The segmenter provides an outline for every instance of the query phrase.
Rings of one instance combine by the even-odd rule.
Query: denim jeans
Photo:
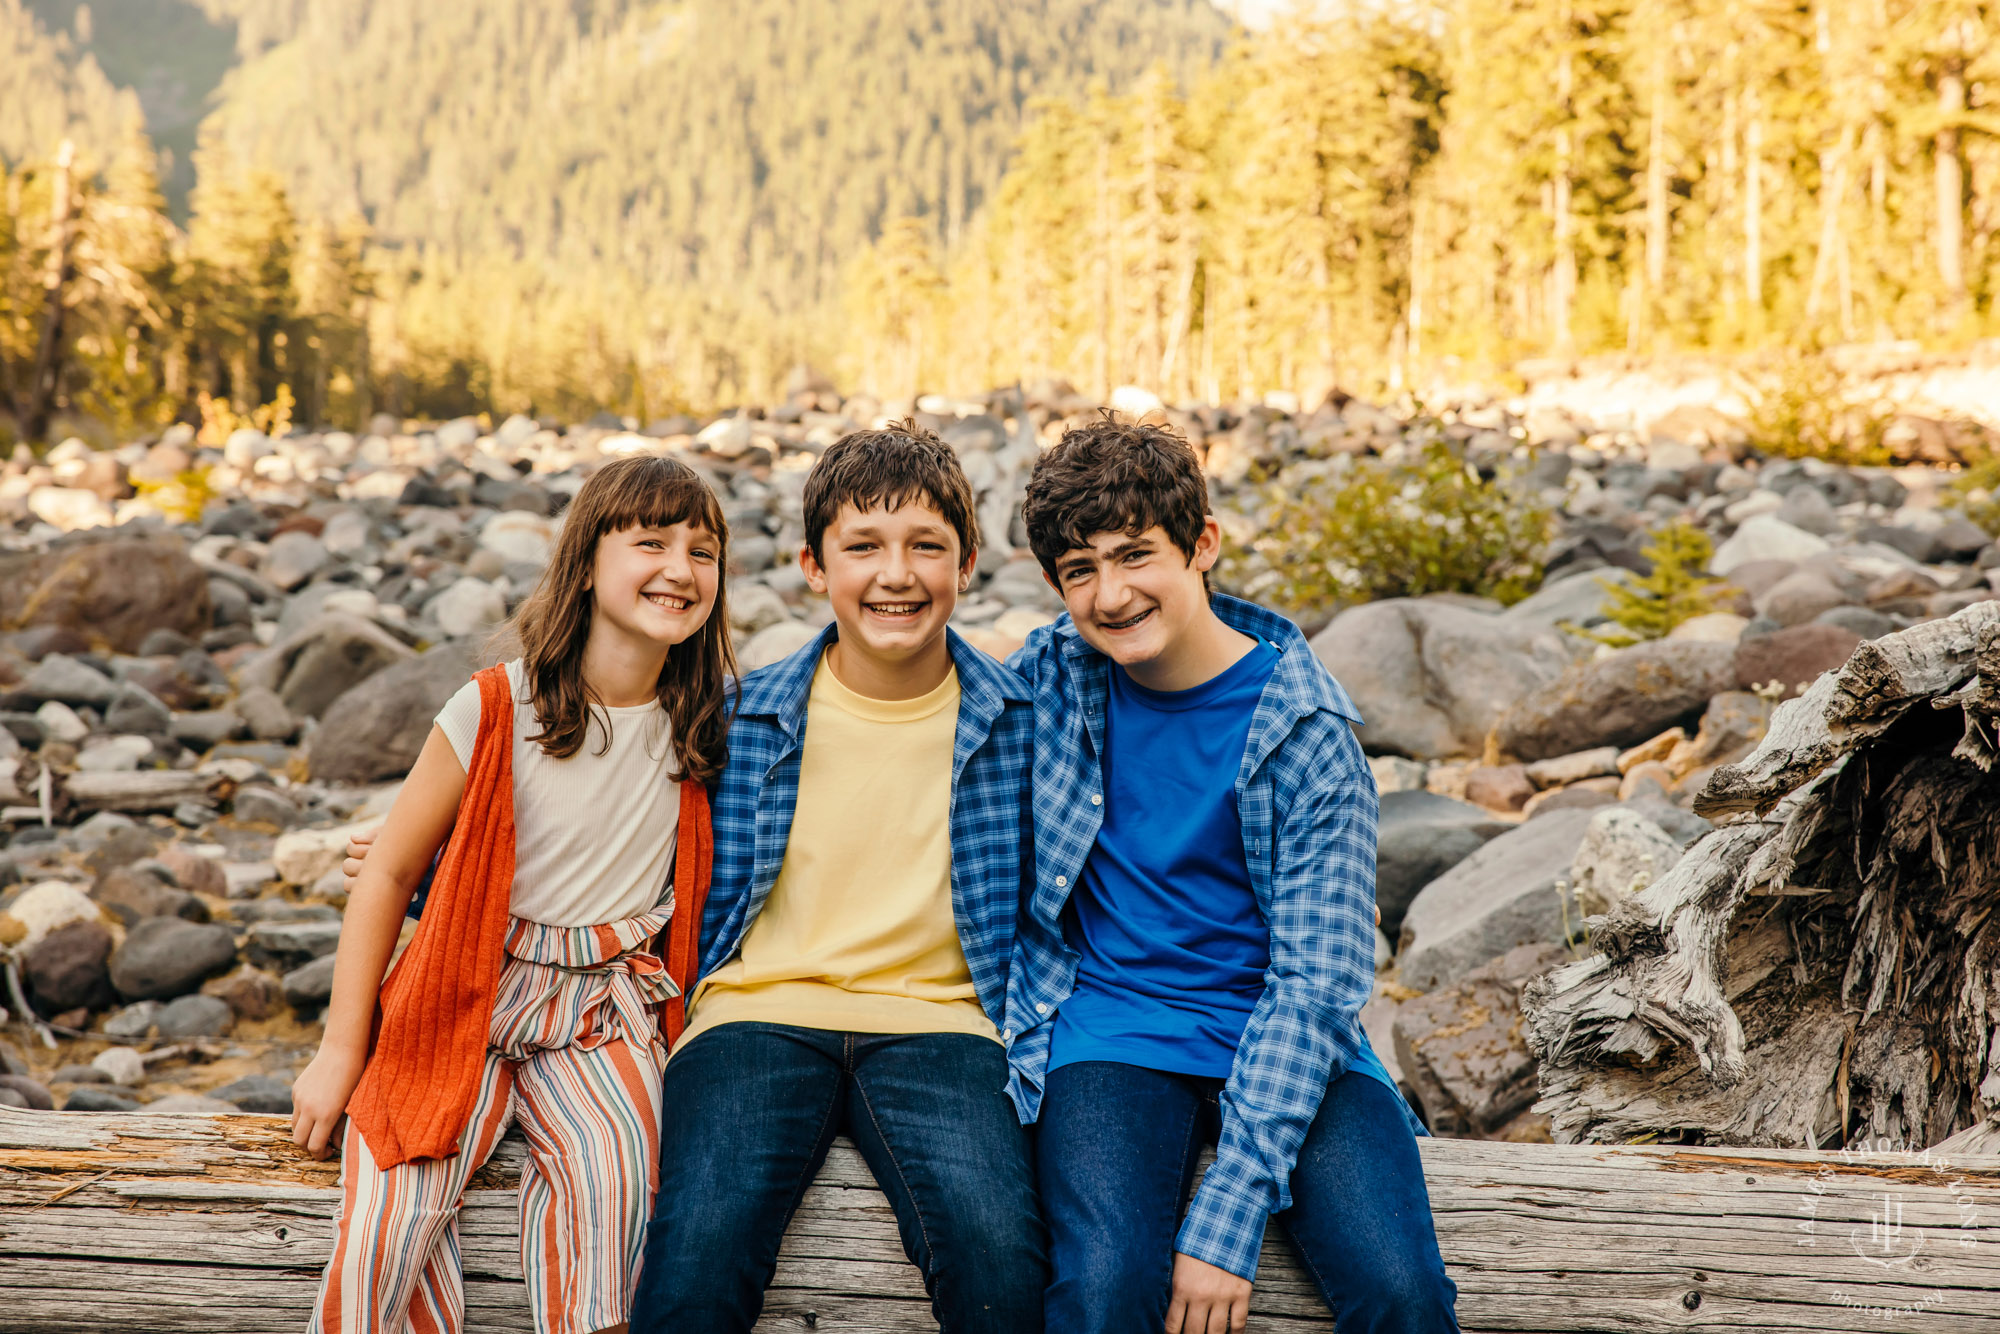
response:
[[[959,1034],[865,1034],[743,1021],[706,1030],[674,1054],[665,1072],[661,1174],[631,1326],[635,1334],[714,1334],[750,1330],[758,1317],[786,1226],[838,1133],[851,1135],[894,1209],[905,1251],[919,1268],[943,1334],[1014,1334],[1041,1330],[1047,1251],[1036,1195],[1030,1140],[1005,1093],[1005,1051],[991,1039]]]
[[[1200,1150],[1218,1133],[1220,1080],[1178,1075],[1113,1062],[1081,1062],[1052,1070],[1046,1081],[1037,1148],[1053,1275],[1046,1306],[1047,1328],[1065,1334],[1159,1334],[1169,1302],[1175,1238],[1188,1199]],[[1330,1084],[1289,1180],[1293,1205],[1275,1217],[1294,1241],[1309,1275],[1336,1316],[1338,1334],[1452,1334],[1456,1291],[1440,1258],[1415,1139],[1392,1090],[1373,1076],[1349,1071]]]

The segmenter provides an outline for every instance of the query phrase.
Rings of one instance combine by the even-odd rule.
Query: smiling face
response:
[[[682,522],[663,527],[639,525],[604,533],[597,543],[591,574],[594,621],[639,644],[670,647],[696,635],[715,608],[720,575],[721,542],[704,527]]]
[[[809,546],[801,551],[800,564],[812,589],[828,597],[839,628],[840,676],[850,687],[864,691],[863,677],[897,676],[925,660],[947,652],[943,635],[959,595],[969,584],[976,552],[963,552],[955,529],[939,511],[919,496],[892,510],[876,504],[864,510],[845,502],[822,533],[818,559]],[[866,671],[843,671],[844,664],[856,656]]]
[[[1174,655],[1208,631],[1213,618],[1202,577],[1219,555],[1220,531],[1216,519],[1207,516],[1191,557],[1174,545],[1160,524],[1133,535],[1115,530],[1093,534],[1089,546],[1070,549],[1057,558],[1054,583],[1080,635],[1093,647],[1126,669],[1152,669],[1173,676]]]

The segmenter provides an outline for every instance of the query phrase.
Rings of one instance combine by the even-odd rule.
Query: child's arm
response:
[[[294,1084],[293,1140],[320,1159],[329,1156],[331,1138],[366,1064],[379,991],[414,889],[452,828],[467,778],[442,730],[434,726],[368,855],[352,881],[336,959],[331,998],[325,1015],[325,1032],[319,1051]]]

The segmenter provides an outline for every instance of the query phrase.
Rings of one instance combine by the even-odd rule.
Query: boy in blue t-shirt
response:
[[[1373,986],[1376,791],[1351,725],[1359,720],[1350,701],[1286,619],[1206,588],[1221,540],[1194,451],[1168,429],[1107,420],[1071,431],[1036,465],[1025,508],[1031,546],[1069,614],[1032,636],[1012,662],[1036,692],[1035,876],[1024,898],[1008,992],[1010,1093],[1039,1123],[1038,1176],[1050,1237],[1049,1329],[1215,1334],[1242,1329],[1267,1219],[1276,1215],[1300,1249],[1342,1332],[1455,1330],[1455,1291],[1439,1255],[1414,1136],[1423,1132],[1368,1044],[1357,1017]],[[1212,1140],[1218,1158],[1188,1202],[1199,1151]]]

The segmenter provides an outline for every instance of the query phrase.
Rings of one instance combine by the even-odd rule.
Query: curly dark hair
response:
[[[1058,443],[1037,461],[1026,491],[1024,518],[1032,553],[1053,580],[1057,575],[1057,562],[1065,552],[1089,546],[1095,534],[1116,531],[1133,537],[1157,525],[1190,561],[1210,510],[1206,483],[1196,454],[1184,437],[1165,425],[1121,421],[1107,409],[1101,419],[1066,431]]]
[[[961,561],[978,549],[979,535],[972,487],[954,451],[933,432],[908,418],[882,429],[851,432],[828,447],[809,473],[802,496],[806,542],[816,562],[823,563],[822,539],[845,503],[863,511],[877,505],[893,511],[918,498],[928,503],[951,525],[961,542]]]

